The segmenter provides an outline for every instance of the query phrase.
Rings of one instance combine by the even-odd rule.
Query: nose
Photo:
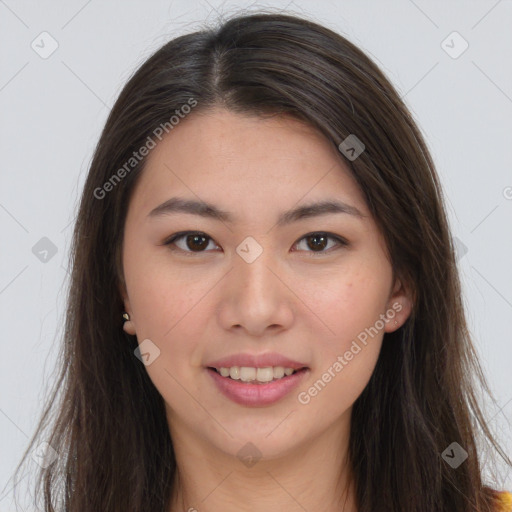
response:
[[[246,334],[256,337],[261,337],[273,333],[277,333],[290,328],[294,320],[294,295],[288,282],[290,278],[274,257],[270,248],[265,248],[261,254],[251,263],[236,254],[233,260],[233,267],[223,280],[221,296],[218,312],[221,325],[223,329],[245,331]]]

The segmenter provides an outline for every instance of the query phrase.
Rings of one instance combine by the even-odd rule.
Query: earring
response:
[[[122,316],[125,321],[123,323],[122,327],[123,329],[127,334],[134,335],[136,334],[135,329],[135,325],[134,327],[132,320],[131,322],[130,316],[127,312],[123,312]]]
[[[394,322],[395,325],[398,325],[398,321],[396,319]]]

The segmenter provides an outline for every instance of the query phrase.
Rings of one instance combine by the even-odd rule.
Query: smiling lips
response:
[[[278,367],[291,368],[296,370],[307,367],[306,364],[288,358],[280,354],[272,352],[262,354],[257,354],[239,353],[216,360],[205,365],[205,366],[219,369],[217,368],[225,367],[230,368],[235,366],[242,367],[256,368],[273,367]]]
[[[275,353],[269,353],[260,355],[240,354],[227,357],[208,364],[207,369],[219,389],[226,397],[239,404],[249,406],[262,406],[269,405],[279,400],[289,393],[302,379],[309,369],[305,364],[290,359]]]
[[[245,367],[234,366],[230,367],[225,367],[215,368],[218,373],[224,377],[228,377],[234,380],[240,380],[244,382],[261,383],[269,382],[283,378],[286,374],[287,377],[297,371],[292,368],[279,366],[272,367],[272,366],[260,368],[252,367]]]
[[[221,376],[245,382],[264,383],[283,378],[292,374],[301,369],[306,367],[305,364],[292,360],[276,353],[267,353],[258,355],[244,354],[239,354],[223,358],[208,365],[208,367],[216,370]]]

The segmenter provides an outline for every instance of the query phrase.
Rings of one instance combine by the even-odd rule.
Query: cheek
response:
[[[191,269],[186,272],[180,271],[179,267],[171,265],[170,260],[166,258],[165,248],[160,248],[156,251],[133,242],[127,243],[124,264],[127,288],[132,308],[136,314],[136,324],[137,332],[149,337],[163,339],[172,335],[173,331],[180,329],[185,324],[190,325],[190,315],[194,315],[194,308],[207,293],[212,284],[204,280],[190,277]]]
[[[327,348],[331,346],[341,350],[362,332],[373,326],[385,310],[387,304],[390,280],[384,268],[380,273],[363,267],[358,267],[351,270],[347,268],[339,272],[331,272],[329,276],[322,277],[317,275],[314,280],[303,280],[301,292],[307,299],[307,304],[312,314],[321,322],[322,330]]]
[[[204,319],[208,317],[201,308],[201,298],[205,297],[212,285],[205,280],[193,280],[154,259],[147,257],[141,252],[127,267],[127,286],[133,311],[136,312],[136,335],[139,344],[148,339],[158,347],[159,354],[150,365],[146,366],[146,370],[153,383],[168,404],[172,404],[173,408],[186,410],[190,405],[190,394],[197,397],[201,389],[196,388],[197,382],[187,374],[189,365],[200,366],[201,344],[205,333]]]
[[[311,377],[303,390],[305,401],[309,400],[322,410],[326,407],[330,410],[329,414],[334,418],[352,405],[367,384],[374,370],[379,355],[383,337],[383,322],[380,316],[385,313],[391,281],[391,269],[383,265],[365,265],[362,259],[352,266],[346,265],[343,270],[317,279],[313,282],[303,281],[304,287],[303,292],[309,299],[309,304],[313,313],[322,323],[314,322],[321,327],[316,334],[316,347],[313,353],[315,363]]]
[[[143,339],[149,338],[157,344],[166,363],[176,368],[186,360],[195,365],[196,359],[191,356],[199,346],[200,340],[204,339],[205,323],[208,316],[202,307],[201,301],[207,294],[210,287],[199,283],[180,283],[168,278],[151,278],[147,275],[143,283],[137,290],[137,299],[134,305],[137,309],[137,320],[136,329],[139,342]]]
[[[311,376],[300,391],[298,402],[306,406],[313,417],[320,413],[325,421],[333,421],[349,409],[365,388],[374,370],[382,346],[383,332],[380,317],[385,311],[387,298],[388,284],[386,279],[379,280],[369,279],[358,274],[346,275],[325,287],[323,293],[314,295],[314,311],[321,319],[324,324],[322,335],[316,334],[316,348],[313,353],[315,362]]]

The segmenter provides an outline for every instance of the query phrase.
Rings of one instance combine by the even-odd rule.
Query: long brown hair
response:
[[[37,429],[24,458],[49,424],[47,441],[60,456],[38,473],[38,486],[44,494],[44,511],[91,512],[163,512],[169,509],[176,464],[162,399],[135,353],[138,340],[122,331],[123,304],[120,293],[124,283],[120,258],[125,220],[131,194],[147,159],[126,166],[135,152],[145,144],[159,126],[170,128],[169,118],[193,99],[195,112],[217,106],[248,115],[287,114],[318,128],[336,148],[353,133],[366,147],[355,161],[338,152],[354,176],[387,243],[395,274],[410,286],[414,296],[414,308],[407,322],[397,331],[385,335],[376,368],[366,388],[354,404],[349,449],[359,511],[458,512],[490,512],[495,505],[496,491],[483,484],[481,453],[477,448],[478,432],[511,465],[489,430],[477,399],[477,384],[490,394],[467,329],[458,274],[439,180],[422,135],[396,90],[380,70],[362,51],[340,35],[314,22],[291,15],[264,13],[234,16],[219,25],[173,39],[153,54],[130,78],[111,111],[95,151],[80,201],[71,250],[71,272],[60,372]],[[454,470],[440,454],[455,441],[469,454],[467,460]],[[111,179],[123,167],[122,179]]]

